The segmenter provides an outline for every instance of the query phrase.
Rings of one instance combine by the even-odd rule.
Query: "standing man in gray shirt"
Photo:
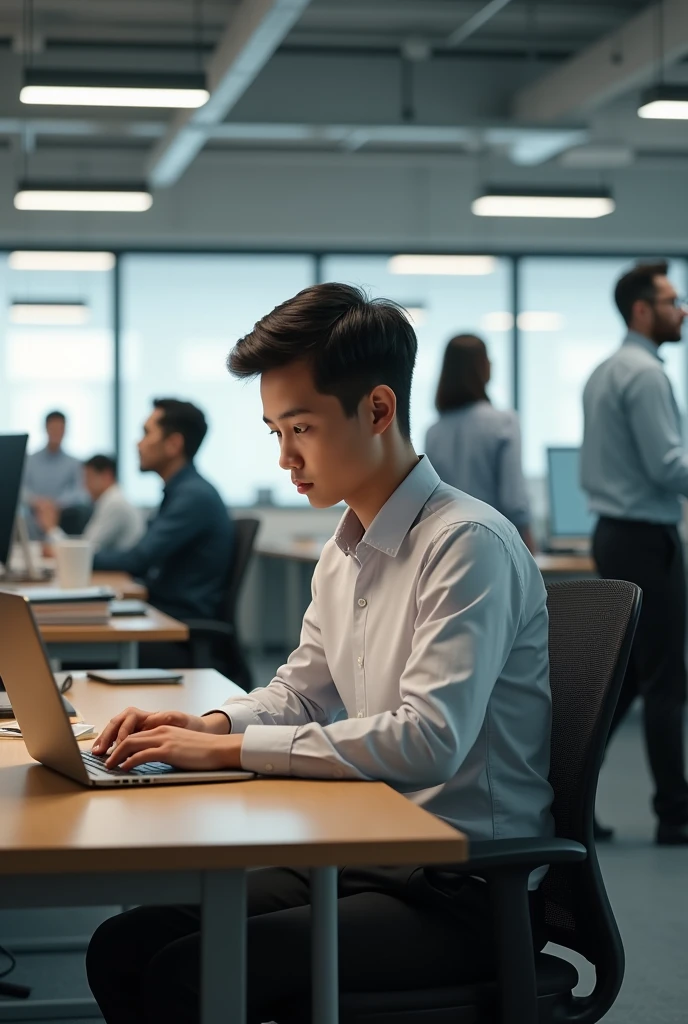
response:
[[[23,500],[31,509],[35,516],[47,504],[54,504],[60,509],[72,506],[81,506],[90,505],[90,499],[84,487],[82,462],[63,451],[62,444],[66,431],[66,416],[62,411],[54,410],[47,414],[45,422],[47,445],[27,458],[23,483]]]
[[[612,726],[613,732],[637,695],[643,696],[645,740],[655,787],[653,806],[658,819],[656,838],[661,845],[688,845],[688,787],[684,765],[683,721],[686,696],[685,640],[686,598],[682,545],[677,528],[681,515],[681,496],[688,496],[688,454],[683,445],[679,411],[658,350],[662,344],[679,342],[686,312],[667,276],[667,262],[638,266],[618,280],[614,298],[629,331],[620,349],[594,371],[584,390],[584,436],[581,465],[582,485],[588,496],[591,510],[599,515],[593,542],[593,553],[601,576],[632,581],[643,589],[643,606],[630,661]],[[599,838],[610,838],[611,830],[598,828]]]

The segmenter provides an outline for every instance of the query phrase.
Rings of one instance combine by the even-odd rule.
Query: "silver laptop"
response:
[[[6,689],[29,754],[44,765],[86,786],[97,787],[136,785],[223,782],[254,778],[253,773],[238,770],[210,771],[182,771],[160,762],[145,764],[129,771],[105,768],[104,759],[80,749],[73,732],[49,663],[45,649],[28,600],[21,595],[0,592],[0,677]]]

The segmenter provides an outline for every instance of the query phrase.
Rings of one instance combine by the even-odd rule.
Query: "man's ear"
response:
[[[369,401],[372,415],[373,433],[378,434],[384,433],[394,421],[396,416],[396,397],[392,389],[385,385],[379,385],[373,389],[369,396]]]

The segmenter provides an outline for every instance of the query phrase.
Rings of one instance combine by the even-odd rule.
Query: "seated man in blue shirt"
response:
[[[548,782],[551,711],[546,593],[541,574],[515,528],[497,510],[441,482],[427,457],[417,456],[410,439],[409,402],[417,344],[412,325],[395,303],[370,300],[357,288],[329,282],[305,290],[264,317],[232,351],[228,366],[236,377],[260,376],[264,421],[274,436],[280,465],[313,507],[348,506],[314,573],[312,602],[304,617],[300,645],[268,686],[231,699],[201,718],[175,711],[150,713],[132,707],[113,718],[93,747],[111,768],[158,760],[193,769],[239,766],[265,775],[383,781],[475,840],[552,835],[552,791]],[[488,889],[482,880],[417,866],[342,868],[339,873],[339,971],[343,991],[444,986],[478,978],[494,968]],[[89,982],[107,1024],[160,1021],[170,1024],[195,1024],[199,1019],[199,914],[195,907],[139,907],[100,925],[86,955]],[[248,1022],[275,1021],[307,1002],[310,983],[309,873],[275,867],[248,872]],[[533,920],[539,922],[538,873],[531,878]]]
[[[126,552],[105,548],[94,555],[94,569],[123,571],[143,580],[147,587],[151,604],[181,621],[221,617],[233,551],[233,524],[218,491],[196,471],[193,460],[207,432],[207,423],[201,410],[189,402],[166,398],[153,401],[154,408],[144,425],[144,434],[138,445],[141,472],[157,472],[165,484],[163,501],[141,540]]]

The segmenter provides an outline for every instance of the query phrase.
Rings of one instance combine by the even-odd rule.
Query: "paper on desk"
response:
[[[97,732],[93,725],[85,723],[72,724],[72,729],[74,736],[78,739],[84,739],[96,736]],[[0,727],[0,738],[21,738],[22,734],[20,729],[16,722],[12,722],[11,724]]]

